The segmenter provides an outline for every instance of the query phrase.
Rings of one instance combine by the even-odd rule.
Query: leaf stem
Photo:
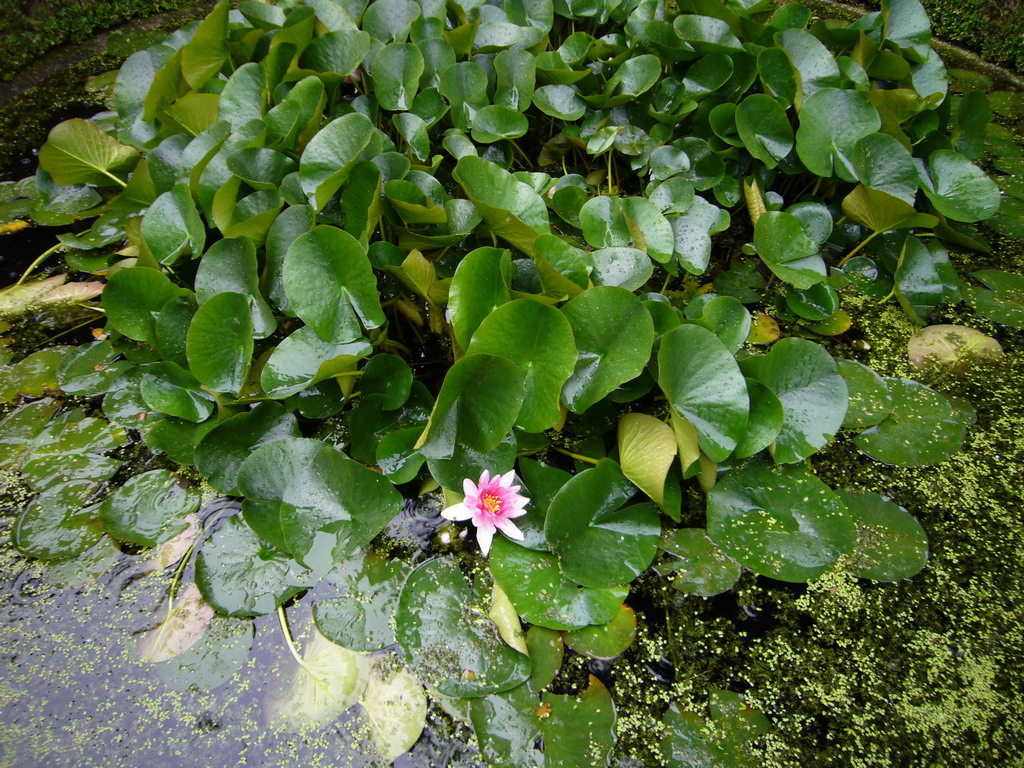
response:
[[[23,283],[32,272],[37,267],[50,255],[63,248],[64,244],[60,242],[45,251],[31,263],[25,271],[14,285],[19,285]]]
[[[876,231],[873,232],[862,241],[838,263],[837,267],[841,268],[863,248],[881,232]]]
[[[596,465],[599,460],[586,456],[569,451],[560,447],[555,446],[554,450],[565,455],[580,461]]]
[[[300,667],[309,671],[304,659],[299,655],[294,646],[294,642],[289,629],[285,612],[283,605],[279,605],[277,611],[281,628],[284,636],[287,648]]]

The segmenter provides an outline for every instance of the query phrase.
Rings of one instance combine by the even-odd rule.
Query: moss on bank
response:
[[[108,29],[134,19],[196,5],[198,0],[110,0],[102,2],[51,0],[0,0],[0,80],[9,81],[22,69],[57,46],[84,42],[90,36],[98,31]]]

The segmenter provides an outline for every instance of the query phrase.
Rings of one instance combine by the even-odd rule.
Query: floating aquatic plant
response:
[[[0,185],[0,220],[30,217],[40,224],[83,224],[57,244],[69,268],[104,282],[96,341],[35,352],[9,369],[4,399],[24,401],[0,423],[0,466],[20,472],[34,496],[13,526],[14,545],[28,556],[73,557],[107,536],[135,547],[166,545],[196,526],[197,494],[164,468],[107,488],[122,462],[110,454],[131,436],[241,504],[240,512],[211,518],[173,553],[181,575],[195,552],[195,583],[141,642],[140,654],[203,685],[221,685],[246,658],[253,617],[276,612],[298,668],[289,688],[267,699],[271,715],[290,724],[328,722],[362,698],[380,752],[390,761],[416,741],[425,715],[423,686],[472,725],[485,758],[499,765],[607,765],[616,739],[612,695],[596,678],[577,696],[550,692],[566,646],[599,660],[625,653],[637,632],[628,586],[652,566],[683,593],[709,596],[732,588],[742,571],[802,583],[840,566],[872,580],[906,579],[926,565],[927,537],[911,514],[880,496],[829,489],[806,464],[832,441],[848,439],[869,458],[906,467],[942,461],[959,449],[973,413],[920,382],[882,378],[856,361],[833,357],[858,319],[843,307],[844,293],[895,301],[922,326],[939,307],[963,299],[996,321],[1020,326],[1021,277],[984,270],[968,285],[953,270],[946,247],[987,249],[980,223],[998,213],[1004,230],[1020,207],[985,174],[984,95],[954,96],[918,0],[890,0],[852,25],[816,19],[804,5],[756,0],[609,1],[508,0],[504,3],[322,0],[275,5],[245,0],[128,57],[106,96],[110,111],[58,124],[40,151],[36,176]],[[713,693],[710,725],[693,712],[666,712],[665,760],[733,761],[768,724],[735,693]],[[473,521],[484,560],[450,539],[422,563],[374,553],[407,496],[439,488],[450,497],[444,518]],[[289,634],[284,605],[326,578],[339,594],[314,602],[314,632],[300,657]],[[233,650],[216,670],[204,669],[200,652],[215,634]],[[103,398],[89,417],[41,394]],[[53,284],[41,280],[4,295],[44,296]],[[61,295],[92,299],[93,282],[74,282]],[[369,658],[397,644],[400,658]],[[690,509],[703,496],[706,518]]]

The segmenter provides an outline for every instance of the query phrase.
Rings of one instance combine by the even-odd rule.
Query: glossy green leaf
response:
[[[192,488],[182,488],[177,477],[167,470],[149,471],[131,478],[102,503],[98,511],[98,518],[105,531],[116,539],[140,546],[154,546],[170,539],[183,531],[187,525],[186,517],[197,511],[201,500],[198,492]]]
[[[175,263],[185,254],[200,255],[205,244],[206,230],[193,201],[188,184],[177,184],[173,189],[160,195],[142,216],[141,231],[147,247],[159,264],[170,265]]]
[[[711,596],[725,592],[732,588],[740,577],[742,569],[738,562],[724,553],[708,536],[704,528],[683,528],[664,532],[658,547],[664,551],[666,558],[655,566],[662,573],[676,573],[672,583],[674,588],[684,593],[702,596]]]
[[[576,652],[592,658],[606,660],[619,656],[631,646],[636,637],[637,629],[636,613],[628,605],[623,605],[617,615],[608,624],[591,626],[567,632],[565,636],[565,643]]]
[[[790,153],[794,145],[794,134],[783,106],[776,100],[765,94],[753,94],[745,99],[737,106],[735,120],[738,133],[746,149],[756,159],[762,162],[769,168],[773,168]]]
[[[965,424],[962,417],[953,407],[945,396],[917,382],[903,379],[886,379],[892,402],[890,412],[884,420],[854,438],[855,445],[866,454],[879,461],[900,466],[921,466],[942,462],[961,448],[965,435]]]
[[[186,338],[186,353],[190,370],[202,385],[209,390],[234,394],[239,394],[245,381],[253,351],[253,329],[249,303],[241,293],[217,293],[199,306],[190,323]]]
[[[279,399],[291,396],[333,376],[352,370],[355,363],[372,352],[372,347],[363,337],[347,342],[325,342],[308,326],[302,326],[293,332],[279,344],[266,362],[260,376],[260,383],[269,396]]]
[[[729,227],[730,217],[728,212],[697,196],[681,215],[671,219],[674,236],[674,250],[680,264],[687,272],[697,275],[701,274],[707,269],[711,254],[711,235],[723,231]]]
[[[577,583],[594,588],[605,589],[629,583],[651,563],[656,553],[660,524],[657,509],[650,503],[622,507],[635,493],[634,486],[624,478],[614,462],[603,458],[594,468],[586,470],[575,476],[560,489],[550,504],[545,523],[545,535],[554,552],[558,554],[563,573]]]
[[[138,150],[121,143],[103,132],[91,122],[77,117],[60,123],[51,130],[47,140],[39,150],[39,160],[41,167],[51,175],[56,183],[63,186],[75,184],[90,184],[102,187],[125,187],[125,177],[135,166],[139,158]]]
[[[278,534],[273,541],[316,574],[326,573],[333,565],[368,544],[401,509],[401,497],[386,478],[356,462],[328,444],[302,439],[284,439],[256,448],[243,462],[238,475],[238,487],[248,499],[274,502],[274,508],[261,505],[258,511],[265,527],[273,524]],[[250,520],[250,510],[246,510],[246,521]]]
[[[331,641],[350,649],[367,652],[380,650],[396,643],[393,626],[401,588],[409,568],[399,560],[389,560],[373,554],[367,554],[340,565],[345,571],[343,578],[331,577],[336,581],[341,581],[349,594],[343,597],[317,601],[313,607],[313,616],[319,631]]]
[[[799,219],[790,213],[778,211],[768,211],[759,217],[754,229],[754,243],[758,253],[767,266],[781,279],[798,288],[805,289],[824,280],[826,276],[825,264],[818,252],[818,247],[806,234]]]
[[[788,582],[806,582],[819,576],[841,555],[851,550],[855,540],[854,524],[841,499],[822,482],[802,468],[773,469],[767,462],[754,461],[720,479],[707,496],[708,536],[729,555],[758,574]]]
[[[283,268],[284,286],[294,311],[325,341],[346,342],[359,338],[362,333],[360,322],[367,328],[376,328],[385,322],[378,293],[376,280],[364,246],[345,231],[329,226],[320,226],[296,238],[288,249]]]
[[[403,111],[411,108],[424,70],[424,60],[419,48],[414,44],[395,42],[384,46],[374,57],[371,69],[375,92],[382,108],[392,111]]]
[[[889,414],[891,407],[891,399],[885,380],[867,366],[852,360],[837,359],[837,370],[847,383],[849,392],[849,406],[843,424],[843,428],[865,428],[878,424]]]
[[[528,253],[533,253],[533,243],[539,235],[550,233],[547,208],[540,196],[525,184],[514,179],[511,174],[487,160],[478,157],[464,156],[458,160],[452,175],[461,185],[469,198],[478,208],[492,233]]]
[[[800,113],[800,123],[796,135],[796,148],[798,156],[811,173],[828,178],[834,175],[846,181],[855,182],[856,176],[851,156],[858,141],[881,128],[881,120],[876,109],[864,94],[858,91],[826,87],[814,93],[807,98]]]
[[[658,355],[658,382],[676,413],[689,421],[696,430],[701,450],[713,461],[722,461],[731,453],[745,433],[749,410],[749,401],[746,384],[734,357],[713,332],[695,325],[682,325],[664,335]]]
[[[544,736],[546,768],[572,768],[578,765],[580,756],[586,754],[589,766],[610,766],[611,755],[616,739],[615,725],[616,719],[615,705],[609,692],[596,677],[590,675],[587,689],[578,697],[545,693],[542,702],[551,715],[542,721],[542,732]]]
[[[526,134],[529,129],[529,122],[525,115],[512,109],[498,105],[489,105],[477,111],[471,122],[472,129],[471,134],[474,141],[479,143],[486,144],[508,139],[516,139]]]
[[[489,556],[490,568],[496,582],[506,593],[521,617],[532,624],[559,630],[579,628],[594,624],[605,624],[617,614],[627,593],[627,588],[594,589],[580,586],[568,579],[560,570],[557,555],[527,549],[503,537],[495,537]]]
[[[452,457],[457,442],[473,450],[485,453],[495,448],[516,422],[524,399],[524,378],[516,364],[508,359],[487,354],[473,354],[460,359],[448,371],[425,429],[414,447],[428,458],[444,459]]]
[[[802,29],[787,29],[776,35],[776,42],[789,59],[792,66],[796,89],[794,102],[803,119],[802,111],[808,107],[808,99],[815,93],[824,89],[838,89],[841,85],[839,68],[832,53],[811,33]]]
[[[626,289],[610,286],[600,286],[585,291],[561,308],[572,328],[578,353],[575,371],[566,383],[562,395],[564,403],[575,413],[582,413],[622,384],[637,377],[649,360],[654,338],[653,320],[640,301]]]
[[[216,491],[237,496],[237,480],[240,467],[250,453],[263,445],[283,439],[301,437],[295,416],[287,412],[278,402],[264,402],[252,410],[238,414],[220,423],[204,436],[195,449],[195,465]]]
[[[374,132],[373,124],[362,114],[350,113],[337,118],[324,126],[307,144],[301,155],[299,170],[303,190],[316,210],[321,210],[345,182],[363,150],[367,147]]]
[[[300,67],[319,73],[326,73],[335,76],[327,79],[330,84],[340,83],[343,78],[351,75],[364,60],[371,47],[371,37],[366,32],[352,28],[332,30],[316,36],[302,52],[299,62]]]
[[[977,312],[997,322],[1016,327],[1024,327],[1024,277],[992,269],[972,272],[971,275],[986,285],[990,290],[968,285],[962,286],[961,290],[967,300]]]
[[[799,338],[786,338],[776,343],[767,354],[747,358],[740,364],[744,374],[758,380],[776,395],[783,406],[785,418],[772,453],[776,463],[785,464],[801,461],[822,448],[843,424],[848,405],[848,387],[838,372],[836,363],[824,349],[813,343]]]
[[[998,210],[1000,203],[998,187],[984,172],[959,152],[942,149],[931,154],[928,159],[927,172],[920,161],[922,190],[940,213],[956,221],[972,222],[986,219]]]
[[[190,373],[174,363],[164,362],[148,367],[140,382],[140,392],[144,401],[151,409],[196,423],[204,421],[212,413],[215,401],[212,395],[202,389],[199,381]]]
[[[91,480],[74,480],[49,487],[30,502],[20,511],[11,528],[11,540],[18,552],[26,556],[49,560],[74,556],[84,551],[96,543],[103,534],[95,519],[96,506],[85,506],[99,487],[99,483]]]
[[[896,581],[914,576],[926,566],[929,552],[927,536],[920,524],[906,509],[872,492],[857,493],[837,491],[847,507],[857,527],[857,541],[851,558],[853,570],[858,577],[882,581]]]
[[[561,420],[559,400],[563,385],[573,372],[576,360],[576,350],[571,327],[564,315],[552,307],[533,301],[523,299],[501,305],[488,315],[473,335],[467,354],[492,355],[512,361],[523,376],[524,398],[515,424],[529,432],[540,432],[553,426]]]
[[[228,21],[230,6],[228,2],[222,1],[201,21],[192,38],[181,50],[181,72],[188,85],[194,89],[198,89],[211,78],[219,73],[224,64],[230,60],[228,45]]]
[[[496,627],[486,616],[486,609],[473,610],[475,601],[472,590],[457,567],[445,560],[431,559],[420,565],[409,576],[401,592],[396,622],[396,636],[412,669],[420,679],[446,695],[470,698],[514,688],[526,680],[531,670],[528,657],[504,643]]]

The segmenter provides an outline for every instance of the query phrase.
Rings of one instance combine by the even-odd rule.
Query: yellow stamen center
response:
[[[486,508],[487,512],[493,515],[499,513],[501,508],[501,498],[492,494],[484,494],[481,500],[484,507]]]

